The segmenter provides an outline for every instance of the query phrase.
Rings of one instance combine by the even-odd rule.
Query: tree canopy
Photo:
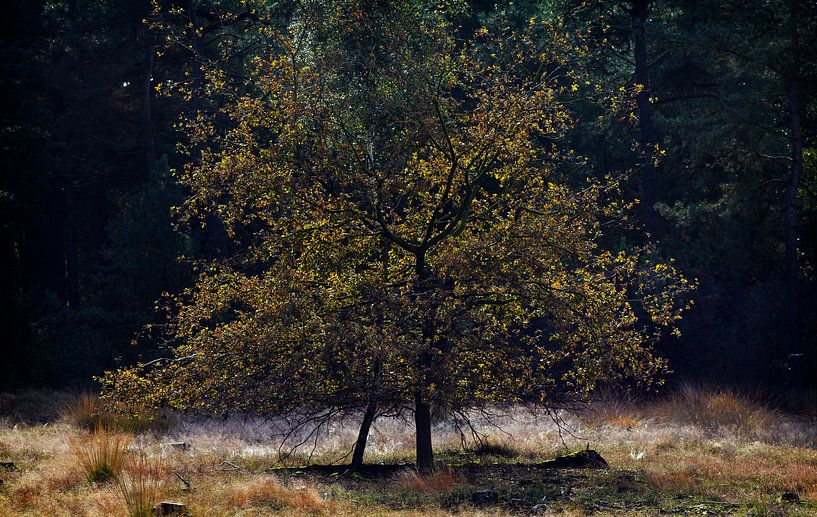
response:
[[[665,365],[652,354],[651,342],[663,330],[675,331],[690,283],[647,247],[604,243],[605,228],[624,225],[634,202],[621,197],[617,179],[581,173],[587,163],[565,144],[574,116],[565,104],[583,78],[575,57],[585,51],[582,41],[565,33],[557,22],[532,19],[523,31],[484,29],[468,40],[459,39],[445,13],[416,2],[395,1],[381,10],[337,3],[337,19],[323,19],[326,7],[303,7],[286,33],[258,24],[259,45],[237,81],[221,67],[207,68],[206,109],[197,109],[185,122],[188,162],[180,178],[193,194],[179,210],[185,218],[217,216],[234,242],[236,253],[209,263],[186,296],[180,298],[173,357],[113,373],[106,379],[113,399],[127,403],[151,401],[180,409],[282,415],[311,422],[362,411],[373,403],[381,413],[402,414],[410,406],[416,423],[418,466],[432,468],[431,411],[461,415],[481,405],[527,402],[554,407],[585,398],[598,384],[624,379],[649,382]]]

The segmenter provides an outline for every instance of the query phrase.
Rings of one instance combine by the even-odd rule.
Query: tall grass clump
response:
[[[396,476],[396,486],[400,489],[415,492],[425,493],[446,492],[451,491],[454,487],[457,481],[457,477],[450,468],[439,468],[430,474],[426,475],[422,475],[412,469],[404,471]]]
[[[62,411],[63,418],[68,422],[82,429],[93,431],[100,427],[109,427],[109,423],[106,418],[102,410],[102,405],[98,396],[92,393],[85,392],[73,397],[65,406]]]
[[[165,481],[166,467],[160,460],[151,460],[142,450],[139,453],[128,458],[120,472],[116,477],[117,484],[122,495],[129,517],[152,517],[153,509],[158,500]]]
[[[111,412],[97,394],[85,392],[75,396],[65,405],[62,411],[62,416],[64,420],[80,428],[92,432],[101,426],[110,430],[114,429],[127,433],[143,433],[148,431],[165,432],[172,426],[172,420],[170,415],[154,411],[128,412]]]
[[[127,451],[131,441],[131,435],[108,431],[104,426],[98,426],[94,433],[74,446],[74,450],[79,463],[84,473],[86,481],[91,484],[102,483],[115,479],[121,472],[125,462]]]
[[[231,500],[232,504],[240,508],[246,508],[258,505],[267,505],[278,510],[285,510],[289,513],[334,514],[331,504],[326,501],[312,488],[306,487],[298,489],[284,486],[279,483],[277,479],[270,477],[265,477],[235,486]]]
[[[686,383],[666,400],[652,407],[653,415],[664,421],[678,421],[694,425],[705,430],[714,432],[729,429],[748,437],[756,438],[765,434],[776,420],[777,416],[774,411],[761,401],[759,397],[753,397],[728,388],[704,388]]]

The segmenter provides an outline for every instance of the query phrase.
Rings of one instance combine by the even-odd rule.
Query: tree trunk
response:
[[[374,401],[370,401],[366,408],[352,456],[352,468],[357,471],[363,464],[363,459],[369,433],[372,424],[375,418],[377,410],[377,403]]]
[[[641,165],[639,177],[642,192],[641,207],[642,217],[647,230],[653,237],[657,235],[659,228],[659,219],[653,205],[658,201],[656,184],[657,170],[653,160],[654,147],[657,142],[657,137],[653,119],[653,108],[650,98],[649,62],[646,26],[651,0],[633,0],[632,5],[631,16],[634,44],[635,78],[636,83],[642,86],[642,90],[637,94],[636,100],[639,122],[639,137],[643,163]]]
[[[433,346],[436,332],[433,312],[430,307],[424,307],[427,312],[423,317],[422,328],[422,347],[419,354],[417,367],[418,371],[417,385],[415,393],[416,463],[418,471],[424,475],[434,470],[434,458],[431,434],[431,406],[424,393],[429,384],[430,372],[432,364],[432,354],[431,347]],[[423,252],[416,258],[416,273],[417,277],[416,296],[416,303],[424,303],[423,297],[429,296],[431,277],[425,263],[425,258]]]
[[[379,353],[374,362],[374,373],[372,383],[374,387],[374,391],[370,396],[354,449],[352,460],[352,468],[356,470],[360,468],[363,464],[363,459],[371,426],[375,420],[378,407],[379,390],[382,376],[382,360]],[[381,255],[382,275],[381,280],[384,286],[388,284],[389,268],[389,256],[390,244],[387,239],[381,239]],[[383,328],[384,316],[381,305],[377,319],[377,323],[381,329]]]
[[[428,474],[434,470],[434,457],[431,432],[431,411],[430,406],[424,399],[421,392],[418,391],[415,395],[415,415],[416,437],[416,464],[418,471],[422,474]]]
[[[791,164],[785,199],[785,284],[787,340],[788,361],[791,371],[790,380],[795,387],[803,381],[803,377],[800,323],[800,310],[798,282],[799,272],[797,257],[798,232],[797,228],[798,210],[797,196],[803,161],[802,137],[801,133],[799,41],[797,27],[797,0],[792,0],[790,4],[790,42],[793,59],[791,75],[787,82],[790,116]]]

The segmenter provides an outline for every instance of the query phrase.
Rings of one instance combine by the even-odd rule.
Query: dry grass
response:
[[[651,405],[648,412],[651,416],[665,422],[676,422],[689,423],[707,431],[716,433],[725,430],[735,431],[753,439],[768,433],[779,416],[757,397],[752,397],[736,391],[722,388],[712,390],[686,384],[665,400]]]
[[[652,472],[648,474],[647,478],[650,483],[657,488],[666,491],[685,493],[694,493],[699,487],[696,477],[696,473],[688,470],[676,470],[678,471],[660,472]]]
[[[138,453],[128,457],[121,472],[115,477],[124,501],[129,517],[152,517],[153,509],[159,498],[166,479],[169,473],[163,461],[157,458],[151,458],[143,451],[138,451]]]
[[[625,415],[615,415],[610,417],[607,421],[608,424],[612,426],[628,429],[631,429],[637,426],[641,421],[641,419],[632,415],[623,414]]]
[[[128,452],[129,435],[108,430],[89,434],[81,421],[62,413],[55,423],[30,425],[0,418],[0,460],[16,462],[17,471],[0,471],[0,515],[21,516],[144,515],[159,497],[181,501],[196,515],[447,515],[453,510],[460,515],[502,515],[503,508],[477,509],[468,505],[468,491],[475,489],[474,480],[446,467],[425,478],[409,471],[374,485],[348,478],[320,480],[271,476],[266,469],[278,465],[277,444],[269,438],[276,432],[275,422],[180,420],[167,433],[136,433],[132,442],[140,452]],[[780,493],[792,491],[804,502],[783,509],[791,515],[817,514],[817,427],[814,422],[773,410],[758,399],[727,390],[686,389],[670,398],[642,406],[609,400],[594,406],[592,412],[581,415],[561,414],[572,428],[561,432],[547,417],[533,415],[520,409],[492,420],[504,430],[500,433],[486,422],[474,421],[481,432],[495,433],[478,454],[459,456],[459,435],[451,425],[440,424],[434,431],[438,450],[451,450],[452,463],[462,461],[500,462],[537,461],[561,452],[565,445],[574,449],[590,444],[616,468],[628,468],[643,474],[644,487],[659,498],[676,497],[680,500],[725,500],[741,505],[739,514],[764,515],[777,510]],[[398,420],[377,421],[366,460],[372,463],[412,460],[413,431]],[[320,442],[315,462],[328,462],[343,455],[355,438],[356,424],[333,426]],[[653,515],[659,509],[613,511],[607,515]],[[581,516],[595,511],[566,505],[557,511]],[[170,441],[184,441],[192,445],[188,452],[167,447]],[[185,490],[173,473],[180,472],[193,484],[193,490]],[[121,472],[115,484],[99,483],[111,473]],[[239,470],[224,470],[219,467],[225,460],[239,466]],[[465,501],[464,506],[447,507],[451,500]],[[82,413],[94,404],[82,401]],[[88,475],[101,470],[105,475]]]
[[[472,447],[468,449],[468,451],[478,456],[491,456],[501,458],[513,458],[519,456],[519,451],[516,450],[513,445],[486,439],[476,444]]]
[[[113,480],[120,474],[125,463],[127,451],[132,439],[131,435],[108,431],[100,425],[96,431],[87,438],[76,443],[73,448],[80,466],[85,474],[85,478],[90,484],[107,482]]]
[[[591,406],[589,411],[582,415],[582,421],[584,425],[601,426],[609,426],[624,429],[631,429],[636,427],[643,422],[645,417],[640,410],[631,403],[624,402],[612,397],[607,396]]]
[[[649,462],[650,480],[656,487],[680,492],[709,494],[713,496],[746,499],[763,492],[770,493],[795,492],[805,501],[817,502],[817,454],[814,450],[755,444],[747,444],[743,446],[737,446],[735,451],[725,455],[719,455],[700,447],[690,447],[685,451],[678,451],[672,456],[656,457]]]
[[[62,416],[65,421],[79,428],[92,432],[101,427],[109,428],[110,426],[102,411],[102,406],[98,396],[92,393],[84,392],[77,395],[68,402],[64,407],[62,411]]]
[[[452,490],[459,480],[450,467],[442,467],[427,475],[422,475],[412,469],[408,469],[395,477],[395,486],[402,490],[423,493],[429,493],[448,492]]]
[[[292,488],[283,486],[276,478],[270,476],[250,481],[231,488],[230,501],[233,507],[242,508],[248,508],[260,506],[270,506],[275,509],[301,513],[320,514],[328,513],[332,507],[323,499],[314,487],[308,487]]]

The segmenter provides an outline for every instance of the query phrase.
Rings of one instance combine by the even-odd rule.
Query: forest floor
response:
[[[285,455],[272,438],[281,430],[272,422],[233,418],[229,420],[176,419],[133,434],[91,433],[81,427],[90,402],[73,401],[65,394],[30,392],[0,399],[0,471],[0,515],[97,516],[128,515],[126,501],[174,501],[184,504],[190,515],[726,515],[817,515],[817,422],[813,417],[793,416],[731,392],[686,388],[669,398],[643,405],[601,401],[585,411],[561,414],[566,428],[519,408],[478,424],[488,438],[482,447],[463,446],[454,428],[442,422],[435,429],[438,471],[425,479],[411,470],[413,430],[398,419],[378,421],[368,444],[366,463],[374,465],[408,465],[404,468],[384,467],[359,475],[337,468],[318,471],[296,467],[310,460],[318,464],[341,463],[347,456],[356,432],[354,424],[332,426],[306,449]],[[590,446],[608,461],[610,469],[552,469],[542,461]],[[123,463],[121,475],[109,482],[88,482],[87,463],[106,449],[111,464]]]

